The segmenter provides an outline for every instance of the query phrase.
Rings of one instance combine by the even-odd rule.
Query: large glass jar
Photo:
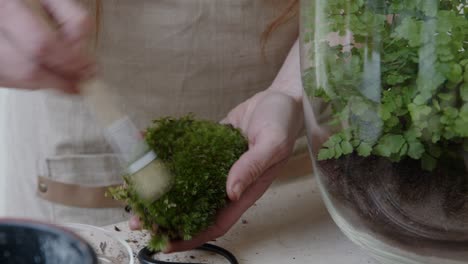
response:
[[[336,223],[351,240],[365,248],[382,263],[432,263],[436,264],[455,263],[468,263],[468,179],[466,167],[468,163],[468,11],[467,0],[301,0],[301,58],[303,82],[305,93],[305,114],[309,143],[323,197],[329,211]]]

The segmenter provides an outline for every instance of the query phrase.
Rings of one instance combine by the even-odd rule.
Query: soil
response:
[[[394,163],[384,158],[373,156],[365,158],[353,154],[334,160],[327,160],[318,162],[323,181],[336,203],[352,209],[364,224],[373,231],[397,242],[412,246],[443,247],[448,246],[452,249],[466,250],[468,243],[468,177],[463,162],[447,162],[442,169],[438,169],[432,172],[422,170],[419,161],[409,159]]]

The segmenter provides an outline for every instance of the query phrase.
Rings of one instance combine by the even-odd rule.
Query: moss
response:
[[[233,164],[248,149],[248,142],[239,130],[229,125],[224,125],[204,120],[196,120],[191,115],[176,119],[168,117],[156,120],[148,129],[146,135],[146,141],[171,172],[174,178],[170,190],[157,200],[152,202],[147,202],[139,198],[133,185],[131,176],[125,176],[125,185],[114,189],[110,192],[115,199],[126,201],[135,214],[139,216],[145,229],[152,230],[154,225],[158,226],[148,246],[152,250],[158,251],[165,247],[168,241],[181,239],[188,240],[201,231],[213,224],[217,212],[227,204],[226,183],[228,173]]]

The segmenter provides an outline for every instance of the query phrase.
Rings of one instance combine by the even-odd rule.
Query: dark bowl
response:
[[[98,264],[95,252],[83,239],[73,233],[59,227],[48,224],[33,221],[8,219],[0,220],[0,263],[5,264]]]

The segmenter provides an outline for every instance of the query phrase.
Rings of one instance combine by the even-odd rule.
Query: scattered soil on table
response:
[[[420,246],[426,245],[431,246],[435,244],[449,246],[453,249],[459,246],[461,250],[466,250],[468,243],[468,177],[463,162],[459,163],[455,162],[441,169],[430,172],[422,170],[419,161],[409,159],[394,163],[384,158],[372,156],[365,158],[353,154],[334,160],[318,161],[323,181],[335,202],[353,210],[363,223],[374,232],[382,234],[386,237],[408,245],[416,243]]]
[[[99,246],[102,253],[103,254],[105,255],[106,253],[107,246],[107,242],[101,242]]]

